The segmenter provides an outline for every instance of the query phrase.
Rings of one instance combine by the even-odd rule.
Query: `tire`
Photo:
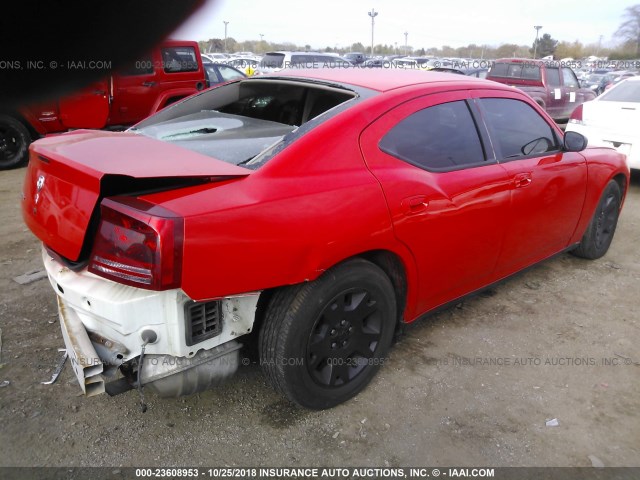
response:
[[[606,186],[587,229],[578,247],[571,252],[576,256],[589,259],[598,259],[606,254],[612,241],[616,228],[620,210],[621,198],[621,191],[619,186],[616,181],[611,180]]]
[[[348,400],[364,389],[384,362],[394,334],[396,323],[396,302],[392,284],[384,272],[372,263],[362,259],[354,259],[334,267],[312,282],[280,289],[274,294],[268,307],[260,334],[260,362],[268,382],[291,401],[309,409],[323,409],[330,408]]]
[[[31,142],[31,136],[27,128],[18,120],[8,115],[0,114],[0,170],[4,170],[18,167],[27,163],[29,155],[28,148]]]

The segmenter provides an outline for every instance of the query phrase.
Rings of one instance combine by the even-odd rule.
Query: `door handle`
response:
[[[428,204],[428,200],[426,196],[422,195],[418,195],[416,196],[408,197],[402,200],[401,204],[403,209],[404,213],[409,214],[415,214],[419,213],[423,211],[427,208]]]
[[[147,87],[151,87],[156,85],[156,82],[154,81],[149,81],[147,82],[143,82],[142,85]]]
[[[514,182],[515,188],[521,188],[526,187],[532,183],[532,178],[531,173],[520,173],[522,174],[517,174],[514,178]]]
[[[94,90],[93,93],[94,95],[101,96],[106,94],[106,91],[104,90]]]

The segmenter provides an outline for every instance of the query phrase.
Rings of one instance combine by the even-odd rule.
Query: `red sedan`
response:
[[[37,141],[33,146],[23,192],[23,215],[28,227],[44,242],[43,259],[59,303],[62,332],[80,384],[87,395],[144,387],[166,397],[189,394],[215,386],[237,371],[241,343],[252,335],[259,339],[260,363],[270,383],[292,401],[309,408],[329,408],[354,396],[366,386],[383,362],[398,326],[565,250],[589,259],[602,257],[609,248],[628,186],[629,172],[624,156],[609,148],[586,148],[586,138],[575,132],[564,134],[524,92],[492,82],[443,73],[407,71],[376,71],[351,69],[280,72],[276,75],[236,80],[196,95],[162,111],[123,133],[79,131]]]

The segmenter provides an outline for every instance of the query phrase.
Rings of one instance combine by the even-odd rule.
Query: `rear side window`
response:
[[[519,100],[499,98],[482,98],[480,102],[493,139],[494,145],[500,150],[496,153],[499,159],[515,159],[526,156],[534,155],[557,150],[559,148],[557,140],[552,128],[531,106]]]
[[[382,151],[421,168],[432,171],[450,171],[474,165],[482,165],[485,161],[485,156],[476,126],[469,109],[465,101],[456,101],[433,106],[419,111],[403,119],[385,135],[379,143],[379,147]]]
[[[549,67],[546,69],[547,83],[548,85],[552,87],[560,87],[561,83],[560,82],[560,75],[559,68],[557,67]]]
[[[194,47],[169,47],[162,49],[163,68],[166,73],[191,72],[198,70],[198,64]]]
[[[309,55],[305,55],[299,54],[301,55],[293,54],[295,55],[291,55],[290,65],[296,65],[312,64],[314,61],[313,56]]]
[[[517,78],[533,80],[541,80],[540,68],[539,66],[526,63],[496,63],[491,69],[489,74],[490,76],[510,78]]]
[[[541,78],[540,67],[535,65],[531,65],[525,64],[522,69],[522,74],[521,74],[523,79],[540,80]]]

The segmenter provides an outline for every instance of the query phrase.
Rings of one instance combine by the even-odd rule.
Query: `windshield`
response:
[[[629,102],[640,103],[640,81],[624,81],[614,88],[604,93],[599,100],[602,101]]]

